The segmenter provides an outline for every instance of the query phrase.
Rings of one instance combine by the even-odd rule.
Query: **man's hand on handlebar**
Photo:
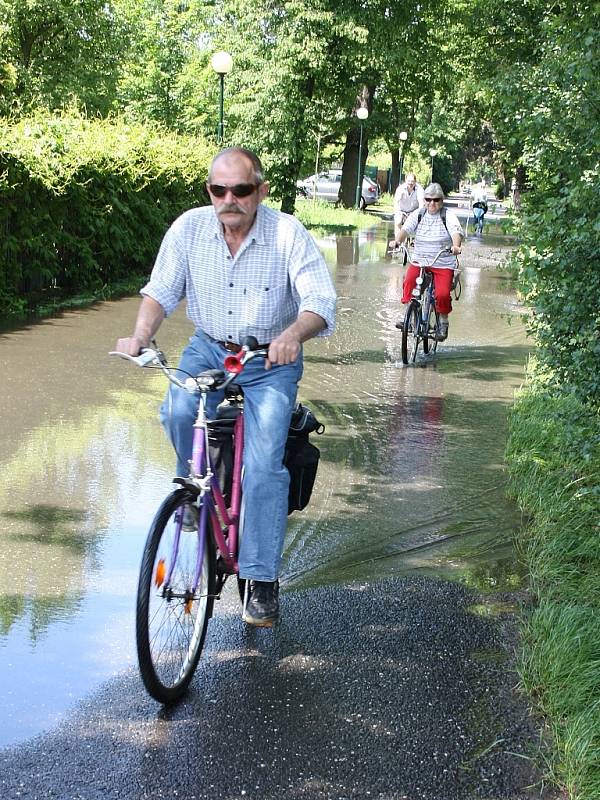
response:
[[[462,246],[453,244],[450,249],[451,254],[455,255],[459,255],[461,252],[461,247]]]
[[[270,369],[273,364],[283,365],[292,363],[297,359],[301,349],[301,343],[295,336],[285,331],[271,342],[268,352],[268,357],[265,361],[265,369]]]
[[[125,353],[128,355],[135,356],[139,355],[142,349],[150,346],[150,342],[136,336],[118,339],[115,349],[118,352]]]

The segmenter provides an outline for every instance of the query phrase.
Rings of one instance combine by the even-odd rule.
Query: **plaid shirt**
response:
[[[336,293],[325,262],[312,237],[294,217],[259,204],[255,222],[235,256],[231,255],[223,235],[222,227],[212,206],[191,209],[178,218],[164,236],[149,282],[140,292],[157,301],[169,316],[183,297],[187,297],[187,314],[194,325],[216,340],[238,342],[248,335],[254,335],[260,343],[269,343],[294,322],[301,311],[311,311],[323,318],[328,326],[318,336],[330,335],[334,329]]]

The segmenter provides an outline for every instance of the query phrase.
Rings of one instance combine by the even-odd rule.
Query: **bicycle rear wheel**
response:
[[[419,331],[421,319],[420,308],[420,304],[413,300],[408,305],[403,324],[401,350],[402,360],[405,365],[415,361],[416,357],[420,338]]]
[[[136,640],[139,666],[142,679],[149,694],[160,703],[172,703],[181,697],[187,689],[198,663],[214,601],[215,565],[214,547],[208,530],[202,554],[199,550],[199,535],[197,531],[184,531],[180,524],[185,504],[195,500],[191,493],[183,489],[174,492],[166,498],[157,513],[150,529],[144,551],[138,585],[136,623]],[[200,576],[197,588],[193,589],[199,563]]]

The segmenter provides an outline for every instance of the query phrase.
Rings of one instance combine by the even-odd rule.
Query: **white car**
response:
[[[305,197],[321,199],[331,202],[338,202],[342,173],[342,169],[331,169],[297,182],[298,193]],[[380,192],[378,184],[368,177],[364,176],[359,204],[361,208],[374,203],[379,199]]]

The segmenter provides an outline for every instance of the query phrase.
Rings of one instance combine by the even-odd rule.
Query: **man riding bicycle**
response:
[[[424,202],[424,191],[422,186],[418,184],[414,173],[407,173],[405,182],[397,187],[394,197],[394,230],[395,238],[389,242],[389,249],[394,249],[399,242],[400,231],[408,215],[413,211],[423,206]]]
[[[239,351],[241,341],[250,334],[269,352],[264,364],[258,358],[250,362],[236,380],[245,394],[245,433],[243,490],[247,499],[239,561],[239,576],[251,580],[248,602],[242,615],[246,622],[256,625],[270,625],[279,615],[278,574],[287,520],[289,475],[282,463],[287,435],[302,370],[302,343],[315,336],[329,336],[334,329],[336,295],[326,264],[312,237],[295,218],[262,205],[268,191],[259,157],[245,148],[227,148],[214,157],[209,173],[207,187],[212,206],[191,209],[175,220],[163,239],[150,280],[141,291],[143,297],[132,336],[118,340],[116,350],[134,355],[149,344],[165,317],[186,297],[188,315],[196,329],[181,357],[180,370],[194,376],[208,369],[222,369],[226,354]],[[192,445],[192,430],[198,407],[197,397],[171,384],[161,410],[161,421],[177,452],[177,476],[188,476]],[[214,417],[223,393],[210,393],[207,406],[208,418]]]

